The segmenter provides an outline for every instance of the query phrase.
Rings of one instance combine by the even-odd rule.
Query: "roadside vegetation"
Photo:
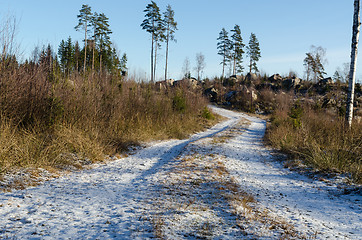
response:
[[[138,145],[144,141],[173,138],[183,138],[210,125],[216,121],[214,116],[207,108],[207,101],[200,90],[185,84],[180,84],[171,88],[160,88],[155,83],[137,79],[127,75],[127,55],[119,53],[112,43],[110,36],[112,34],[107,17],[102,13],[92,12],[91,7],[83,4],[78,16],[79,23],[74,28],[84,34],[84,46],[70,38],[61,41],[57,52],[49,45],[35,47],[30,58],[20,62],[18,53],[20,48],[15,42],[16,19],[10,18],[1,26],[0,93],[0,176],[17,169],[44,168],[48,170],[68,169],[72,167],[78,168],[97,161],[103,161],[107,156],[121,153],[134,145]]]
[[[265,138],[266,142],[275,148],[287,153],[291,160],[286,163],[290,167],[306,170],[312,168],[314,172],[318,172],[332,176],[337,173],[346,174],[353,182],[362,183],[362,113],[361,109],[362,97],[361,84],[356,84],[355,109],[355,116],[351,130],[346,126],[344,118],[347,93],[347,84],[341,81],[339,73],[333,78],[327,78],[316,81],[304,81],[298,78],[291,72],[290,75],[283,77],[277,74],[269,77],[255,74],[248,74],[244,76],[235,76],[228,78],[205,81],[204,94],[212,101],[227,108],[261,114],[269,118]]]
[[[185,86],[164,90],[158,90],[153,83],[137,83],[131,79],[123,80],[106,73],[94,77],[90,75],[85,77],[74,74],[68,78],[58,77],[53,81],[49,81],[45,67],[40,64],[32,66],[18,65],[0,73],[0,103],[1,107],[0,132],[0,172],[3,173],[15,167],[50,167],[57,168],[63,165],[79,165],[81,162],[103,160],[106,154],[113,154],[123,151],[130,145],[153,139],[182,138],[195,131],[202,130],[214,117],[206,108],[207,102],[199,91],[193,90]]]

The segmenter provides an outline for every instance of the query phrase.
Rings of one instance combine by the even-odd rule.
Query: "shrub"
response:
[[[174,97],[173,98],[173,103],[172,105],[174,110],[180,113],[184,113],[186,110],[186,100],[181,91],[178,91]]]
[[[46,70],[36,64],[32,67],[21,65],[15,69],[0,72],[0,174],[6,172],[12,168],[33,166],[58,168],[64,165],[73,165],[79,167],[81,162],[90,162],[102,160],[105,154],[113,154],[126,149],[131,144],[154,139],[181,138],[204,127],[205,119],[201,114],[206,105],[206,101],[198,91],[186,88],[170,89],[163,91],[156,89],[152,83],[138,83],[131,79],[119,81],[109,74],[100,75],[96,74],[85,77],[75,74],[70,76],[66,79],[56,75],[57,81],[49,81]]]
[[[300,128],[302,125],[302,120],[301,118],[303,114],[303,109],[301,105],[299,99],[292,107],[290,110],[289,115],[290,119],[291,117],[292,123],[294,128]]]
[[[215,117],[206,106],[202,111],[202,112],[201,116],[206,119],[209,120],[215,120]]]
[[[333,172],[348,173],[353,180],[358,183],[362,183],[362,124],[354,122],[351,132],[345,128],[344,121],[336,115],[331,115],[321,110],[315,110],[298,102],[293,105],[291,112],[287,112],[279,110],[274,113],[266,133],[265,138],[270,144],[295,158],[302,159],[305,163],[325,172]]]

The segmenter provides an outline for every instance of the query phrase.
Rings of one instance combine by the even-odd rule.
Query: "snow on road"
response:
[[[362,197],[358,195],[343,195],[336,185],[314,180],[285,169],[261,143],[265,128],[265,121],[242,114],[213,107],[214,111],[229,119],[204,132],[196,134],[185,140],[171,140],[154,143],[130,156],[103,164],[98,164],[91,169],[77,172],[49,181],[35,187],[0,194],[0,239],[148,239],[156,237],[172,239],[271,239],[285,237],[289,238],[346,239],[362,239]],[[241,119],[248,119],[250,125],[239,125]]]

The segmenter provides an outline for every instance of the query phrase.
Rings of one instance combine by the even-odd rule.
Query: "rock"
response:
[[[252,100],[255,101],[258,99],[258,96],[255,89],[250,88],[252,89],[250,89],[245,86],[244,86],[242,90],[243,94],[245,95],[249,95],[249,98],[251,95]]]
[[[333,107],[331,106],[336,106],[336,100],[331,98],[326,97],[326,98],[323,99],[322,108]]]
[[[280,82],[284,79],[278,74],[275,74],[271,76],[268,78],[268,81],[273,83],[276,82]]]
[[[194,78],[187,78],[189,79],[184,79],[176,81],[174,81],[174,85],[177,86],[185,85],[192,88],[196,88],[197,87],[199,82]]]
[[[297,77],[294,77],[284,80],[282,84],[284,88],[289,89],[295,88],[295,87],[301,83],[301,80]]]
[[[168,80],[160,81],[159,81],[155,83],[158,88],[161,89],[165,89],[169,87],[172,87],[174,84],[175,80],[171,79],[166,79]]]
[[[252,82],[257,80],[258,78],[256,74],[252,73],[248,73],[245,78],[246,81],[251,81]]]
[[[211,102],[217,102],[218,91],[213,87],[212,87],[205,89],[204,94],[204,95],[209,98]]]
[[[235,102],[236,100],[236,96],[241,92],[235,91],[231,91],[225,94],[225,100],[228,102]]]
[[[333,81],[331,77],[329,77],[327,78],[321,79],[319,82],[320,85],[325,85],[334,83],[333,82]]]

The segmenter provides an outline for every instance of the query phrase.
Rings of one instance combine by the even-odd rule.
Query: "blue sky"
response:
[[[212,77],[221,75],[222,68],[220,64],[221,58],[217,54],[216,44],[218,35],[223,27],[229,31],[237,24],[241,27],[244,43],[248,43],[251,31],[255,33],[260,43],[262,57],[258,65],[259,69],[269,75],[274,73],[287,74],[291,70],[296,71],[300,77],[304,75],[303,60],[311,45],[320,46],[326,49],[326,57],[329,63],[325,65],[327,75],[332,76],[338,66],[342,68],[343,64],[349,62],[353,12],[353,0],[226,0],[222,1],[204,0],[155,0],[163,13],[168,3],[172,6],[179,29],[176,33],[177,43],[170,44],[169,76],[176,79],[181,77],[181,72],[185,58],[189,58],[191,67],[195,67],[195,58],[197,53],[201,52],[205,57],[206,66],[204,72],[204,76]],[[75,40],[82,40],[83,34],[74,30],[77,23],[77,15],[83,3],[91,6],[94,12],[103,13],[110,19],[110,26],[113,33],[111,37],[120,52],[128,55],[128,65],[131,75],[135,75],[140,78],[148,78],[150,61],[150,35],[139,27],[144,18],[144,9],[150,1],[140,0],[105,0],[101,1],[91,0],[87,1],[73,0],[52,1],[46,0],[0,0],[0,18],[10,15],[15,15],[19,23],[18,28],[17,40],[20,44],[25,59],[36,46],[50,43],[56,50],[61,40],[70,36]],[[164,47],[159,56],[157,77],[162,78],[164,69]],[[357,79],[362,79],[362,69],[357,72]],[[362,63],[359,59],[357,68],[362,67]],[[245,68],[248,60],[245,55],[244,62]]]

